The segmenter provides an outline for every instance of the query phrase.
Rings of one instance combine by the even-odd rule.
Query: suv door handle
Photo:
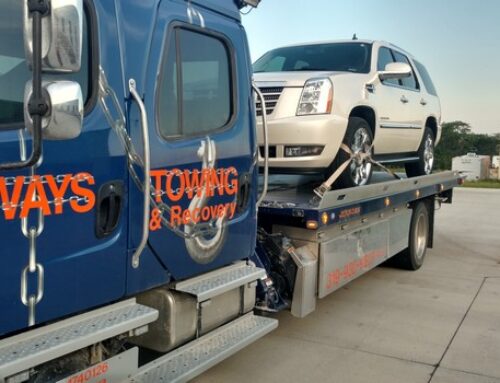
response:
[[[426,100],[422,98],[420,102],[421,105],[426,106],[427,105],[427,101]]]
[[[404,95],[403,95],[400,100],[401,102],[405,104],[409,102],[409,99]]]

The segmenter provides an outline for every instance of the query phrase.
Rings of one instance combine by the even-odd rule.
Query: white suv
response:
[[[441,132],[440,121],[441,117],[440,102],[428,72],[422,64],[400,48],[382,41],[350,40],[306,44],[279,48],[268,52],[254,64],[254,80],[266,98],[266,112],[269,124],[270,168],[273,172],[290,173],[323,173],[328,176],[351,156],[339,148],[343,142],[355,153],[372,151],[373,158],[382,163],[404,163],[407,175],[412,177],[432,173],[434,161],[434,147],[440,141]],[[353,161],[339,179],[336,186],[343,187],[359,186],[369,183],[372,171],[372,163],[364,161]],[[262,105],[257,102],[257,114],[262,115]],[[263,139],[260,134],[259,142],[262,146]]]

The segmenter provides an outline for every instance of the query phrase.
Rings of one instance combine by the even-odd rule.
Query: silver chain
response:
[[[128,168],[132,179],[140,191],[144,192],[144,186],[135,168],[144,169],[143,160],[138,154],[130,137],[126,129],[126,118],[117,96],[113,89],[109,85],[104,70],[100,67],[99,86],[99,102],[103,110],[106,119],[108,123],[118,136],[127,156],[128,162]],[[149,198],[152,208],[157,210],[160,214],[160,219],[164,227],[168,229],[178,236],[184,239],[192,239],[198,237],[216,234],[218,229],[215,226],[215,221],[202,224],[197,224],[192,233],[188,234],[181,230],[177,227],[172,225],[166,216],[171,214],[171,207],[163,202],[157,202],[155,198],[159,195],[163,196],[166,193],[157,190],[150,179],[152,194]],[[107,101],[109,97],[114,109],[118,116],[115,120],[112,115],[110,107]],[[175,172],[170,173],[175,175]]]
[[[28,264],[24,268],[21,274],[21,284],[20,293],[22,303],[29,309],[28,318],[29,327],[35,325],[36,321],[36,305],[43,300],[45,279],[44,278],[44,268],[37,260],[37,238],[43,233],[44,227],[44,216],[41,207],[38,211],[38,218],[35,225],[30,226],[27,217],[21,219],[21,228],[22,234],[29,240],[29,251]],[[20,155],[22,161],[26,161],[26,145],[23,131],[19,131]],[[32,275],[37,278],[37,289],[35,294],[29,294],[29,289],[28,285],[29,275]],[[31,167],[31,171],[30,182],[34,180],[38,164]],[[33,201],[40,200],[35,191],[33,197]],[[5,204],[2,204],[2,210],[5,210]],[[13,206],[8,207],[13,209]]]

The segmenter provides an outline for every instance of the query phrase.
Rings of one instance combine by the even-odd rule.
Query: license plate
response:
[[[62,380],[56,383],[121,383],[138,370],[138,348],[136,347],[107,360],[102,362]]]

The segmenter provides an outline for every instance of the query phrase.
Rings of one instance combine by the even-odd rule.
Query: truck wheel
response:
[[[419,202],[413,210],[410,227],[409,240],[408,248],[396,256],[395,259],[397,266],[407,270],[418,270],[423,265],[428,245],[429,237],[429,228],[430,224],[428,208],[424,202]]]
[[[427,175],[431,174],[432,172],[435,160],[434,150],[435,140],[434,134],[430,128],[426,127],[424,133],[418,152],[419,161],[405,164],[406,173],[408,177],[413,177]]]
[[[355,117],[349,119],[347,130],[343,142],[350,148],[353,153],[366,153],[371,150],[373,139],[373,135],[370,127],[367,121],[361,118]],[[370,162],[353,160],[349,167],[342,173],[335,183],[335,188],[346,188],[365,185],[369,183],[372,175],[373,166]],[[324,175],[327,180],[335,171],[339,167],[351,157],[342,150],[339,150],[338,155],[326,171]]]

